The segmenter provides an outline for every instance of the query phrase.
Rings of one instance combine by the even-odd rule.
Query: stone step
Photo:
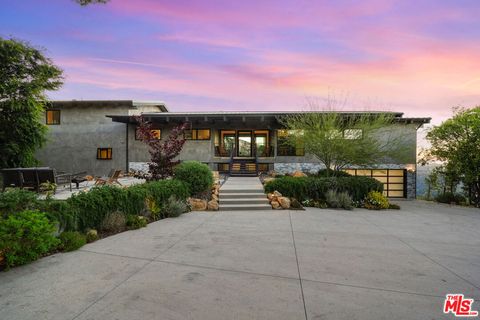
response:
[[[231,211],[250,210],[272,210],[272,207],[268,204],[231,204],[227,205],[221,204],[220,205],[219,209],[225,211]]]
[[[221,204],[219,205],[247,204],[269,204],[269,202],[267,198],[253,198],[255,199],[249,198],[245,198],[227,199],[221,198],[219,203]]]
[[[249,199],[266,199],[266,195],[263,193],[220,193],[219,198],[220,200],[229,199],[240,199],[244,198]]]
[[[235,193],[255,194],[261,193],[259,194],[264,194],[264,190],[262,189],[220,189],[219,192],[220,194]]]

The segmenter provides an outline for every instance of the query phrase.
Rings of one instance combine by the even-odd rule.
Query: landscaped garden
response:
[[[173,177],[128,187],[106,186],[94,187],[89,191],[76,194],[66,200],[56,200],[49,196],[40,200],[37,193],[22,189],[8,189],[0,195],[0,268],[8,268],[28,263],[46,255],[61,251],[73,251],[87,243],[119,232],[146,227],[148,223],[167,218],[176,217],[191,210],[191,206],[198,202],[205,203],[205,209],[218,210],[218,202],[215,208],[210,200],[219,189],[213,185],[213,174],[207,166],[193,160],[176,165],[173,170]]]
[[[264,187],[273,209],[281,209],[287,207],[293,209],[301,209],[302,205],[307,207],[328,208],[340,208],[348,210],[355,208],[363,208],[375,210],[388,209],[400,209],[397,205],[389,203],[388,199],[382,194],[383,190],[383,184],[377,180],[372,178],[359,176],[352,176],[342,171],[328,172],[325,170],[321,170],[315,174],[309,175],[300,172],[296,172],[291,175],[280,175],[270,174],[275,177],[266,178]]]

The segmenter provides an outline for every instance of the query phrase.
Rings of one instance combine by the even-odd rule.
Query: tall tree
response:
[[[187,128],[187,124],[182,124],[175,127],[170,131],[169,135],[165,140],[161,140],[156,137],[153,124],[142,117],[144,116],[136,116],[137,128],[137,138],[138,138],[148,145],[149,151],[151,158],[151,162],[148,163],[149,167],[150,179],[155,180],[165,179],[172,176],[174,167],[181,161],[176,159],[180,153],[186,140],[184,137],[184,132]]]
[[[22,166],[31,166],[37,163],[34,157],[35,150],[43,145],[47,129],[42,118],[47,102],[46,91],[58,90],[63,83],[62,70],[55,66],[49,58],[45,57],[41,51],[22,41],[11,39],[4,39],[0,37],[0,168]]]
[[[381,163],[404,163],[407,158],[407,151],[401,134],[390,130],[394,122],[394,116],[389,113],[342,113],[331,111],[311,110],[313,111],[282,117],[280,121],[290,133],[289,143],[293,146],[301,144],[307,154],[312,155],[332,173],[348,166],[369,166]]]
[[[421,163],[426,163],[434,160],[443,162],[444,167],[448,168],[450,173],[455,173],[456,177],[451,178],[453,186],[456,180],[461,180],[467,187],[470,200],[479,207],[480,205],[480,106],[470,109],[460,108],[454,109],[454,116],[450,119],[444,121],[441,125],[433,127],[427,134],[427,139],[431,144],[431,148],[425,153]]]

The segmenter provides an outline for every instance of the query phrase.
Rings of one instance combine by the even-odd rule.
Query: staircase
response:
[[[257,177],[230,177],[220,189],[219,196],[219,208],[221,211],[248,210],[272,210],[271,206],[263,190],[263,187],[260,181]]]
[[[229,165],[229,168],[230,176],[234,176],[238,177],[243,176],[249,176],[253,177],[258,176],[258,169],[257,164],[255,159],[231,159],[231,161]]]

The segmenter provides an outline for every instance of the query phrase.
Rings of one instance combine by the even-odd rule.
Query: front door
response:
[[[238,157],[252,157],[252,132],[250,131],[238,131],[238,137],[237,135],[238,144],[237,142],[238,150]]]

